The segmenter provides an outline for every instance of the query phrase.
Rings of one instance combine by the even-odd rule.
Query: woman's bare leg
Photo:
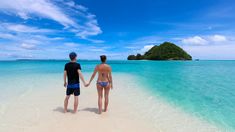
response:
[[[98,113],[101,114],[102,112],[102,102],[103,92],[103,88],[99,85],[97,84],[98,100],[98,105],[99,109]]]
[[[104,110],[106,113],[108,105],[109,101],[109,97],[110,85],[108,85],[105,89],[105,108]]]

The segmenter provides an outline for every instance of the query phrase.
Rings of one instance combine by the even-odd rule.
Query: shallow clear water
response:
[[[235,129],[235,61],[109,61],[112,67],[114,73],[129,73],[139,78],[137,81],[141,81],[145,85],[144,89],[152,93],[152,95],[160,96],[168,102],[179,107],[186,112],[204,119],[226,128],[230,128]],[[41,80],[47,78],[62,79],[63,68],[66,61],[0,61],[0,103],[7,101],[28,90],[34,88],[40,88]],[[80,61],[83,72],[92,72],[95,66],[100,61]]]

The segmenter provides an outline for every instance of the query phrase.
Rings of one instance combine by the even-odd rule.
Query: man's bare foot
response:
[[[64,113],[67,113],[69,111],[66,109],[64,109]]]

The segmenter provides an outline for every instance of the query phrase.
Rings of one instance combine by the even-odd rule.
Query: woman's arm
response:
[[[90,84],[94,78],[98,70],[98,66],[95,67],[97,68],[95,68],[93,73],[88,84]]]
[[[109,70],[108,76],[109,80],[108,78],[111,88],[112,90],[113,88],[113,84],[112,75],[112,71],[111,66]]]

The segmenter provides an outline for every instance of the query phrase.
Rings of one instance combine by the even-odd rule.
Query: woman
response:
[[[105,55],[101,55],[100,58],[102,63],[96,66],[94,71],[87,86],[89,86],[92,81],[94,78],[97,72],[98,72],[98,77],[96,87],[97,85],[98,99],[98,105],[99,109],[98,113],[101,114],[102,112],[102,104],[103,92],[104,90],[105,103],[105,107],[104,112],[108,111],[107,110],[108,105],[109,101],[109,94],[110,88],[113,88],[112,80],[111,67],[107,64],[106,63],[106,57]]]

